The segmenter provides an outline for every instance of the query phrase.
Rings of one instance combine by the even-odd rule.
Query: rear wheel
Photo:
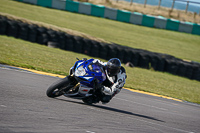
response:
[[[72,88],[70,87],[74,87],[70,84],[70,80],[69,77],[70,76],[66,77],[62,79],[61,79],[54,83],[47,89],[46,94],[47,96],[52,98],[57,97],[58,97],[64,94],[64,92],[68,91],[68,90]]]

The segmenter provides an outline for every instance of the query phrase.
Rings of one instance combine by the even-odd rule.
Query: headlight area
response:
[[[78,67],[75,71],[75,76],[82,76],[86,75],[86,72],[84,68],[82,67],[84,66],[82,66]]]

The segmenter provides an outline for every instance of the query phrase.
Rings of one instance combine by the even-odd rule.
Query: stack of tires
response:
[[[44,45],[51,47],[58,48],[65,50],[72,51],[79,53],[85,54],[93,57],[97,57],[108,60],[111,58],[118,58],[124,63],[130,63],[134,66],[143,68],[148,69],[153,69],[156,71],[168,72],[175,75],[186,77],[190,79],[194,79],[200,81],[200,63],[194,62],[188,62],[174,57],[170,55],[152,52],[144,50],[131,48],[130,47],[122,46],[118,44],[110,44],[96,41],[88,39],[78,36],[74,36],[61,31],[59,31],[36,25],[37,24],[29,24],[25,22],[18,20],[10,19],[4,16],[0,16],[0,35],[4,35],[11,36],[17,38]]]

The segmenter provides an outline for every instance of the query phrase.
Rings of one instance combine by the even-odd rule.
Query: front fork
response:
[[[71,83],[66,86],[64,86],[57,92],[55,93],[58,93],[63,94],[70,90],[73,90],[69,88],[71,88],[75,89],[79,84],[75,79],[73,76],[74,75],[71,76],[72,75],[65,77],[68,78],[69,78],[70,82]]]

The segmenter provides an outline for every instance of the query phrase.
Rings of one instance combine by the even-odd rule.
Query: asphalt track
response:
[[[0,102],[0,133],[200,133],[200,105],[186,102],[182,102],[135,92],[124,89],[106,105],[101,104],[101,103],[93,105],[84,105],[81,100],[70,99],[63,96],[54,99],[46,97],[46,89],[54,82],[59,79],[56,77],[38,74],[32,72],[0,66],[0,89],[1,93]]]

